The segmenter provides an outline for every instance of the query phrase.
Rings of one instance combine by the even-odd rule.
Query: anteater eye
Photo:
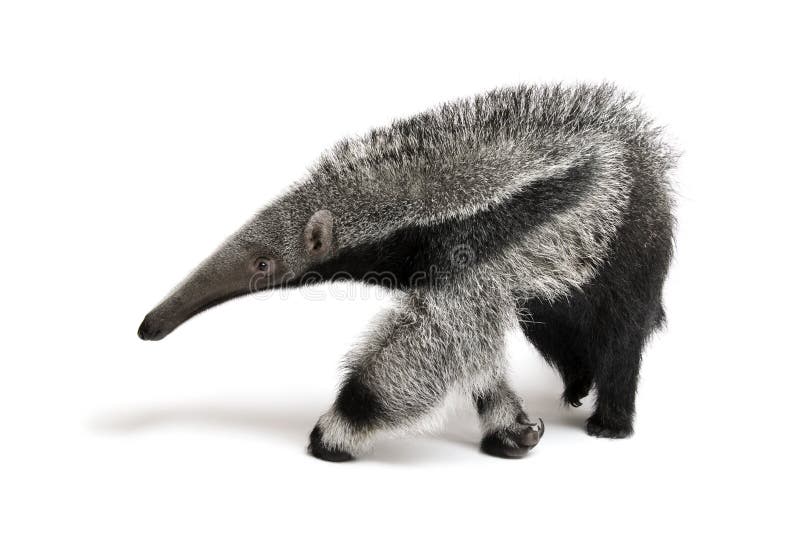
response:
[[[264,258],[259,258],[256,263],[256,266],[258,270],[264,272],[269,270],[270,266],[270,262],[269,260]]]

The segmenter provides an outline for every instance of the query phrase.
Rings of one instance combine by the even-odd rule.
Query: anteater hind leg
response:
[[[510,389],[505,380],[501,378],[473,395],[480,419],[484,436],[481,442],[481,451],[496,456],[508,458],[520,458],[526,455],[538,442],[544,432],[544,423],[539,419],[533,422],[524,411],[516,394]]]
[[[577,407],[582,405],[581,400],[587,396],[593,384],[593,367],[585,349],[586,334],[580,331],[577,324],[569,322],[570,314],[576,314],[577,310],[566,305],[560,306],[530,300],[521,310],[520,323],[526,336],[548,362],[558,370],[566,386],[562,398],[564,403]]]
[[[598,346],[596,379],[597,399],[594,413],[587,421],[587,432],[591,435],[599,437],[621,438],[629,436],[633,430],[633,421],[635,409],[635,400],[642,348],[642,341],[632,337],[615,339],[602,346]]]
[[[627,319],[614,318],[626,314],[621,311],[614,312],[604,311],[595,320],[595,340],[591,347],[595,353],[595,372],[597,399],[594,413],[587,421],[587,432],[591,435],[599,437],[621,438],[629,436],[633,431],[633,422],[635,411],[635,403],[642,352],[647,338],[661,324],[663,313],[660,303],[654,303],[648,312],[637,313],[638,318],[632,318],[629,311]]]

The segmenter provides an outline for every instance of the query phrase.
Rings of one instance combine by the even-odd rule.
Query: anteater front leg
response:
[[[423,426],[439,409],[450,391],[460,391],[470,394],[477,389],[477,383],[493,382],[502,370],[503,325],[486,302],[471,304],[466,296],[455,301],[452,294],[428,293],[407,295],[398,308],[390,311],[379,320],[370,337],[346,357],[348,371],[337,398],[330,410],[322,416],[310,436],[309,452],[319,458],[331,461],[348,460],[368,450],[381,433],[399,434]]]

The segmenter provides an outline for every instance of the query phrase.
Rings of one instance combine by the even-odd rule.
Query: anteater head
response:
[[[144,340],[161,340],[181,324],[193,316],[209,308],[239,296],[298,283],[308,276],[308,270],[330,257],[334,249],[334,216],[324,209],[313,212],[287,211],[280,206],[271,206],[260,213],[233,235],[214,253],[203,262],[158,305],[146,315],[138,330],[138,336]]]

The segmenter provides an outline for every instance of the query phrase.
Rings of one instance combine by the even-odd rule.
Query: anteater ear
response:
[[[309,220],[305,228],[304,235],[304,241],[307,252],[314,257],[323,257],[329,253],[333,244],[333,215],[327,210],[323,209],[315,213]]]

